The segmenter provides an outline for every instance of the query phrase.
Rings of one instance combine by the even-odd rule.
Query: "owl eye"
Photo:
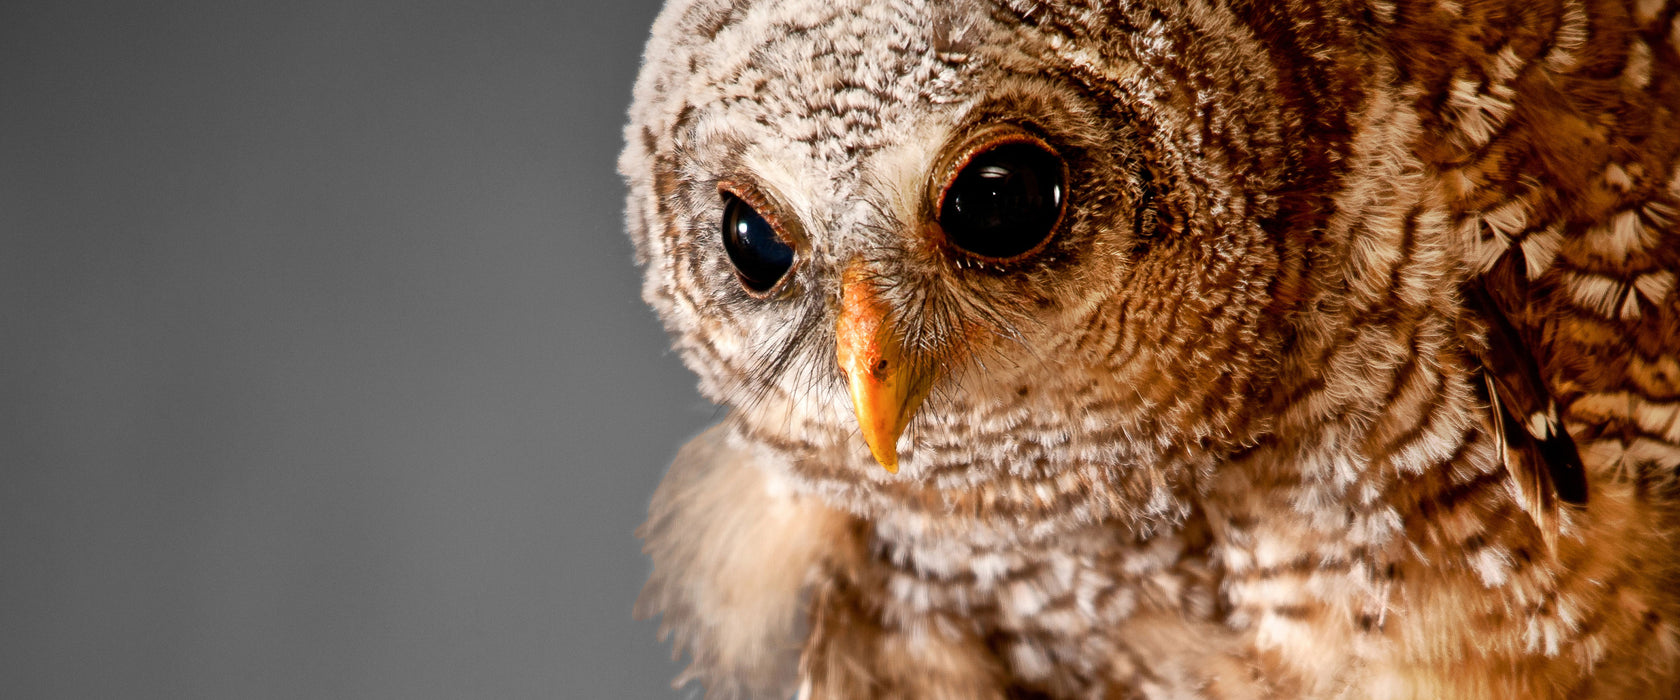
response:
[[[938,214],[938,221],[945,237],[953,245],[977,256],[1001,260],[1016,258],[1034,250],[1050,236],[1062,214],[1065,186],[1064,167],[1059,157],[1037,143],[1012,141],[980,151],[969,157],[944,189]]]
[[[722,237],[725,249],[738,274],[741,283],[750,291],[764,293],[773,288],[787,273],[794,261],[795,250],[777,234],[773,226],[749,205],[734,195],[726,192],[723,196],[725,205],[722,221]]]

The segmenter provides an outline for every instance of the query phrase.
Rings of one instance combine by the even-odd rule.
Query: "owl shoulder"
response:
[[[699,680],[708,688],[708,698],[791,696],[795,683],[810,584],[834,552],[844,550],[854,536],[850,517],[787,489],[751,448],[731,439],[726,423],[707,430],[682,448],[653,497],[647,522],[637,531],[654,568],[636,603],[637,618],[660,616],[661,638],[672,640],[677,654],[687,651],[693,661],[676,683]]]

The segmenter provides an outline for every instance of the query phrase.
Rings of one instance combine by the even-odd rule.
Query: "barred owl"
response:
[[[638,604],[693,660],[686,674],[719,698],[1680,697],[1680,128],[1680,5],[1674,0],[825,0],[673,0],[652,28],[619,166],[629,185],[627,221],[651,303],[706,396],[728,408],[727,418],[679,451],[640,532],[655,568]]]

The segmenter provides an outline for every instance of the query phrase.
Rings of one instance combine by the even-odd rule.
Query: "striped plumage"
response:
[[[732,409],[727,419],[683,450],[656,496],[643,534],[655,568],[640,608],[662,618],[713,697],[906,698],[1127,697],[1680,697],[1680,117],[1680,3],[1674,0],[1198,1],[1065,2],[860,0],[673,1],[653,30],[621,161],[645,291],[707,395]],[[1067,213],[1042,250],[1008,264],[972,260],[942,247],[927,204],[960,143],[998,124],[1018,125],[1051,146],[1068,167]],[[862,288],[912,359],[937,370],[931,392],[898,442],[896,475],[875,466],[837,358],[837,325]],[[785,287],[765,298],[743,289],[719,241],[720,193],[744,186],[799,250]]]

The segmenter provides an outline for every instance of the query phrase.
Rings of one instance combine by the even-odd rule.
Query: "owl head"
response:
[[[679,0],[658,18],[636,88],[620,168],[629,185],[627,222],[645,273],[644,298],[656,309],[706,396],[731,408],[731,426],[742,442],[773,453],[795,481],[859,511],[917,508],[1012,524],[1124,517],[1140,521],[1180,513],[1198,472],[1251,439],[1264,421],[1269,384],[1291,331],[1285,322],[1305,263],[1298,239],[1325,212],[1311,194],[1332,165],[1314,161],[1326,124],[1309,122],[1286,96],[1310,88],[1288,77],[1224,9],[1179,2],[1109,4],[882,0]]]

